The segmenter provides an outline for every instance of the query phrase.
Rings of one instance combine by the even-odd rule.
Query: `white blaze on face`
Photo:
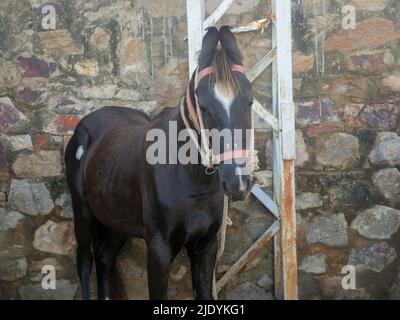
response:
[[[77,148],[76,154],[76,158],[77,160],[81,160],[82,157],[84,153],[84,149],[82,145],[78,145],[80,146]]]
[[[229,120],[230,118],[230,110],[235,97],[233,94],[229,94],[229,90],[225,90],[216,85],[214,87],[214,93],[215,97],[222,105],[227,114],[228,118]]]
[[[230,113],[232,104],[235,98],[234,94],[228,93],[231,91],[227,89],[219,86],[218,85],[214,85],[214,95],[216,99],[220,102],[227,115],[229,122],[230,120]],[[230,144],[226,142],[225,147],[225,149],[227,149],[223,151],[229,151],[230,149]]]

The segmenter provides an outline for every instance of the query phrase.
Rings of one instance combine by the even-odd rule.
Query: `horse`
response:
[[[113,299],[116,295],[113,288],[122,280],[117,277],[115,260],[127,237],[144,238],[147,248],[147,266],[149,299],[166,299],[170,264],[181,249],[186,248],[190,260],[193,292],[194,299],[212,300],[213,280],[218,245],[217,236],[222,220],[225,194],[235,201],[244,199],[248,194],[252,184],[250,172],[236,173],[244,168],[242,159],[249,160],[249,149],[239,149],[237,143],[219,142],[225,152],[216,155],[199,146],[202,140],[212,151],[217,144],[205,137],[202,131],[209,129],[233,131],[237,129],[251,130],[251,106],[253,100],[250,83],[245,74],[242,57],[235,37],[227,25],[219,29],[212,27],[206,30],[198,60],[198,67],[192,75],[180,104],[174,108],[167,108],[152,119],[142,112],[128,107],[104,107],[85,116],[78,124],[66,148],[65,159],[67,183],[71,194],[74,217],[74,230],[77,242],[76,265],[81,286],[82,300],[91,299],[89,281],[94,259],[96,268],[98,299]],[[168,129],[171,122],[176,123],[178,132],[185,129],[201,135],[187,137],[196,146],[197,156],[205,154],[212,157],[196,163],[149,163],[145,154],[154,141],[149,141],[148,134],[152,130],[161,130],[166,133],[168,142],[171,134]],[[175,141],[181,148],[185,142]]]

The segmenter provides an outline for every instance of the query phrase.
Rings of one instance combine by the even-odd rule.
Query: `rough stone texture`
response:
[[[305,256],[303,260],[301,262],[299,268],[299,270],[309,273],[314,274],[321,274],[325,273],[327,268],[326,264],[326,260],[324,255],[316,255],[312,256]]]
[[[363,236],[370,239],[390,239],[393,234],[399,229],[400,225],[400,211],[392,208],[380,205],[377,205],[362,212],[356,217],[351,224],[351,228],[355,229]]]
[[[72,222],[59,222],[59,223],[49,220],[47,222],[38,228],[35,232],[33,243],[33,247],[38,250],[51,253],[63,255],[71,255],[75,254],[75,248],[76,244],[75,237],[73,231],[73,226]]]
[[[396,92],[400,92],[400,76],[391,75],[383,79],[383,83],[384,87],[392,91]]]
[[[9,171],[9,167],[7,161],[8,159],[5,147],[4,148],[3,144],[0,144],[0,181],[8,181],[10,177]]]
[[[396,270],[396,275],[393,282],[388,291],[388,298],[392,300],[399,300],[400,298],[400,266],[398,263]]]
[[[15,63],[8,61],[4,61],[0,60],[0,67],[2,71],[0,75],[0,83],[1,87],[10,88],[11,88],[17,85],[21,79],[21,74],[19,68]]]
[[[8,142],[11,146],[12,151],[31,150],[33,149],[32,141],[30,136],[28,135],[16,135],[14,136],[10,136],[7,138]]]
[[[118,89],[116,85],[112,84],[102,84],[102,85],[94,87],[89,87],[85,86],[81,88],[81,93],[83,98],[88,99],[112,99],[115,97],[117,90]]]
[[[273,173],[272,171],[258,171],[254,173],[256,181],[260,186],[264,187],[268,187],[268,188],[272,187]]]
[[[296,166],[298,167],[302,167],[309,159],[310,158],[304,138],[301,130],[296,130]]]
[[[6,250],[0,251],[0,280],[7,281],[14,281],[21,278],[25,276],[27,272],[27,262],[26,257],[23,256],[19,247],[13,247]]]
[[[293,69],[294,73],[304,73],[309,71],[313,68],[314,60],[314,55],[305,55],[300,53],[302,52],[295,52],[293,55]]]
[[[400,139],[399,135],[393,132],[380,132],[376,139],[375,145],[369,156],[370,162],[374,164],[383,165],[387,164],[390,165],[400,165]]]
[[[4,208],[0,208],[0,231],[6,231],[8,230],[15,229],[20,221],[24,219],[24,215],[18,212],[13,211],[7,212]]]
[[[41,284],[29,285],[23,286],[18,289],[18,292],[22,300],[73,300],[79,286],[75,283],[72,283],[68,280],[60,279],[62,280],[57,280],[56,285],[56,289],[52,290],[52,289],[47,290],[43,289]]]
[[[76,43],[71,36],[70,32],[67,30],[51,30],[43,32],[37,32],[41,42],[41,45],[50,53],[65,55],[69,55],[82,54],[83,50],[82,46]]]
[[[371,17],[359,23],[355,29],[350,29],[339,31],[338,33],[328,37],[325,43],[325,51],[346,50],[361,49],[364,47],[374,48],[400,38],[400,32],[397,31],[393,22],[389,20],[377,17]]]
[[[384,196],[389,202],[396,205],[400,204],[400,173],[398,169],[394,168],[386,168],[388,169],[383,169],[376,172],[372,177],[373,182],[375,186]]]
[[[321,243],[333,247],[343,247],[348,244],[347,223],[343,213],[338,214],[332,214],[328,216],[317,216],[310,222],[306,228],[306,238],[308,243],[311,244]]]
[[[28,57],[18,56],[18,61],[23,72],[23,78],[37,78],[39,77],[44,78],[48,78],[54,74],[56,70],[56,64],[52,62],[48,62],[41,59],[35,56]]]
[[[321,150],[317,152],[316,159],[319,164],[323,166],[344,169],[350,166],[359,159],[359,142],[357,138],[349,134],[343,133],[335,133],[326,138],[322,137],[319,143],[321,146]]]
[[[44,126],[43,131],[54,135],[72,135],[74,131],[74,130],[79,122],[80,118],[75,115],[56,115],[53,117],[49,117],[45,122]]]
[[[338,180],[334,179],[336,178],[329,177],[327,182],[330,187],[328,191],[330,200],[334,205],[338,207],[359,206],[367,206],[372,205],[376,203],[378,199],[373,189],[369,185],[362,181],[354,181],[351,174],[345,175]],[[328,180],[332,179],[332,181]]]
[[[107,49],[109,45],[110,37],[110,36],[109,32],[105,29],[100,27],[96,27],[96,28],[90,39],[90,43],[97,48],[101,50]]]
[[[320,279],[321,289],[322,287],[322,295],[328,299],[343,300],[364,300],[371,299],[370,295],[365,288],[359,287],[355,289],[349,290],[344,289],[342,286],[343,275],[339,276],[327,276]]]
[[[66,93],[66,94],[55,95],[50,97],[48,101],[49,109],[53,112],[59,114],[69,114],[67,115],[75,114],[86,113],[88,109],[91,109],[92,103],[80,100],[76,98],[70,94]]]
[[[296,124],[300,127],[311,127],[320,126],[337,125],[341,125],[342,122],[339,117],[336,111],[332,100],[328,98],[318,99],[318,100],[301,103],[297,104],[296,109]]]
[[[314,208],[322,207],[323,203],[321,197],[319,193],[301,193],[296,195],[296,210],[302,210]]]
[[[359,128],[371,128],[387,130],[394,129],[396,128],[396,123],[398,115],[398,109],[396,105],[391,103],[384,103],[380,104],[371,105],[359,104],[352,104],[346,105],[344,118],[346,122],[351,126]]]
[[[38,178],[53,177],[61,175],[62,170],[61,165],[60,153],[57,151],[41,151],[31,154],[20,154],[12,166],[12,168],[15,174],[21,177],[28,178]]]
[[[384,10],[388,5],[390,2],[390,0],[375,0],[372,2],[369,0],[352,0],[351,3],[355,8],[359,10],[378,11]]]
[[[17,94],[20,101],[25,104],[28,105],[35,107],[39,106],[42,103],[46,100],[47,96],[47,91],[45,90],[37,90],[33,89],[30,87],[24,87],[21,89],[19,89]]]
[[[0,132],[6,132],[14,127],[19,125],[27,120],[26,116],[17,109],[9,98],[0,98]]]
[[[30,280],[34,282],[42,282],[44,274],[42,271],[44,266],[51,266],[55,268],[57,278],[60,278],[65,273],[65,269],[66,269],[58,260],[53,257],[49,257],[38,261],[32,261],[29,266],[28,269],[28,273],[30,277]]]
[[[363,53],[352,55],[347,61],[348,66],[349,70],[358,72],[363,73],[374,73],[379,74],[383,68],[392,66],[395,62],[393,55],[390,51],[385,50],[380,52],[367,53]]]
[[[71,197],[69,193],[63,193],[56,199],[55,204],[60,207],[60,210],[59,215],[64,218],[71,219],[73,218],[72,201]]]
[[[267,291],[271,291],[273,287],[274,282],[268,275],[264,274],[257,282],[257,285],[263,288]]]
[[[246,282],[229,291],[226,297],[227,300],[274,300],[272,295],[270,292],[266,292],[264,289],[260,288],[249,282]]]
[[[141,73],[145,72],[147,68],[146,64],[147,60],[145,56],[145,45],[142,41],[129,37],[120,42],[117,49],[117,53],[120,71],[122,75],[128,75],[133,74],[136,72]]]
[[[53,208],[54,204],[49,192],[44,183],[34,183],[27,180],[22,180],[12,179],[9,197],[10,204],[13,209],[32,216],[49,214]]]
[[[88,59],[90,60],[84,60],[86,61],[76,63],[74,67],[75,70],[78,74],[87,76],[91,77],[95,77],[98,74],[99,70],[97,63],[97,61],[92,59]]]
[[[381,243],[369,244],[359,249],[352,249],[349,256],[348,264],[356,267],[356,270],[362,271],[363,270],[371,270],[377,272],[381,272],[390,264],[396,259],[397,255],[395,249],[390,247],[385,241]]]

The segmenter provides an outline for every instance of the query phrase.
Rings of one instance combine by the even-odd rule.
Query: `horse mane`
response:
[[[232,71],[231,66],[232,64],[228,55],[223,47],[219,46],[216,51],[212,64],[213,68],[214,68],[214,72],[210,78],[210,85],[212,80],[220,92],[222,92],[229,96],[236,96],[239,91],[239,87]]]

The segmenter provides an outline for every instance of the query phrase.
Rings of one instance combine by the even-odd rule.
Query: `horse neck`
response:
[[[177,133],[178,133],[187,128],[182,118],[180,111],[180,107],[181,101],[180,101],[177,107],[168,109],[157,117],[152,122],[151,128],[160,128],[164,130],[169,130],[169,121],[174,121],[177,126]],[[197,164],[181,164],[178,160],[178,164],[176,166],[176,170],[182,170],[185,172],[185,176],[189,179],[196,179],[196,183],[200,183],[204,182],[206,184],[215,183],[219,183],[218,173],[211,175],[205,174],[205,167],[201,163]],[[191,129],[195,131],[198,138],[198,143],[201,144],[200,137],[193,124],[189,117],[188,109],[186,99],[186,89],[183,97],[184,109],[186,119],[187,119]],[[194,100],[194,78],[195,76],[193,72],[189,85],[190,95],[193,102]],[[177,141],[177,147],[178,149],[188,141],[188,140],[184,141]],[[198,150],[198,155],[199,163],[201,159],[200,155]]]

